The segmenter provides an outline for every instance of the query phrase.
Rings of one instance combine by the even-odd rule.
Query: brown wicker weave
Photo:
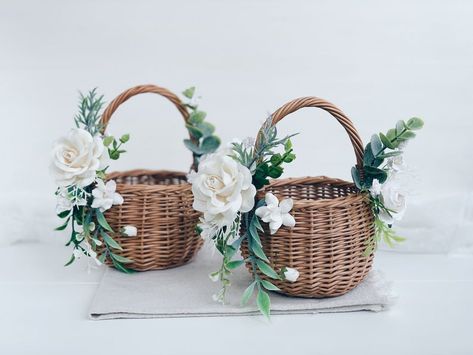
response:
[[[280,199],[291,198],[295,201],[291,214],[295,217],[296,225],[292,230],[282,226],[272,237],[266,227],[262,240],[263,248],[275,270],[279,270],[285,266],[297,269],[301,273],[299,278],[295,283],[271,280],[285,294],[295,296],[316,298],[342,295],[354,288],[364,279],[372,265],[373,255],[363,256],[367,241],[374,235],[373,215],[366,195],[359,193],[353,183],[321,176],[317,177],[291,178],[273,181],[258,193],[260,200],[268,190]],[[314,97],[304,97],[289,102],[276,111],[272,116],[272,125],[276,124],[287,115],[304,107],[318,107],[328,112],[340,122],[347,132],[354,148],[358,167],[362,167],[363,157],[363,144],[354,126],[342,111],[327,101]],[[242,253],[245,258],[248,254],[247,245],[242,245]],[[264,274],[259,274],[263,278],[269,280]],[[247,264],[249,271],[251,266]]]
[[[123,251],[117,253],[134,261],[126,266],[138,271],[169,268],[181,265],[192,259],[202,245],[202,239],[195,231],[195,226],[198,221],[199,213],[193,210],[192,205],[193,197],[190,184],[186,181],[186,173],[169,171],[131,170],[131,171],[110,173],[107,178],[117,181],[117,190],[124,198],[123,205],[112,207],[106,214],[107,220],[115,232],[127,225],[132,225],[138,228],[138,235],[134,237],[125,237],[116,232],[113,238],[123,246]],[[112,101],[105,110],[101,119],[104,132],[112,115],[120,105],[133,96],[144,93],[154,93],[165,97],[173,103],[187,122],[188,112],[178,97],[166,89],[152,85],[142,85],[126,90]]]

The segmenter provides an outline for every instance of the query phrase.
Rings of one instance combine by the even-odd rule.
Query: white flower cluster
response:
[[[404,169],[404,163],[401,155],[389,158],[386,165],[389,173],[388,178],[382,185],[377,179],[373,180],[370,190],[370,194],[374,197],[379,197],[385,208],[389,209],[389,213],[381,209],[378,215],[381,220],[387,224],[393,224],[393,222],[401,220],[405,212],[407,200],[407,192],[402,187],[400,177]]]

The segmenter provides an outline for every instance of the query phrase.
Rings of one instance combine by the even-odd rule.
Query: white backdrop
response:
[[[408,148],[406,159],[416,175],[410,210],[400,229],[409,240],[401,249],[446,252],[468,250],[473,242],[469,223],[473,222],[471,141],[473,105],[473,3],[468,1],[409,1],[383,2],[250,0],[229,2],[213,0],[175,1],[10,1],[0,0],[0,120],[2,127],[0,142],[2,168],[0,210],[3,242],[23,239],[60,240],[50,229],[54,226],[54,185],[47,171],[51,143],[73,125],[78,90],[85,91],[97,86],[109,101],[123,90],[137,84],[154,83],[178,92],[191,85],[197,85],[210,121],[215,123],[223,140],[254,135],[267,114],[289,100],[299,96],[316,95],[335,103],[351,117],[365,141],[375,132],[388,130],[398,120],[416,115],[425,118],[426,126]],[[146,167],[187,170],[191,157],[181,143],[187,133],[175,108],[163,99],[147,95],[127,102],[113,118],[110,128],[113,134],[130,133],[129,153],[114,166],[118,169]],[[287,118],[280,126],[283,133],[302,132],[294,141],[298,158],[284,176],[317,175],[321,174],[349,179],[354,156],[345,133],[330,116],[314,109],[308,109]]]

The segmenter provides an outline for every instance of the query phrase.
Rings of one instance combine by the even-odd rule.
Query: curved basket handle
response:
[[[301,97],[287,103],[275,111],[272,115],[272,125],[274,126],[286,116],[302,108],[309,107],[315,107],[320,108],[330,113],[345,129],[351,141],[355,154],[358,168],[361,172],[363,165],[363,158],[364,152],[363,143],[356,129],[351,121],[341,110],[331,103],[320,98],[316,97]],[[261,133],[261,128],[258,134],[258,137]]]
[[[139,85],[126,90],[119,95],[112,101],[109,104],[104,111],[101,117],[102,130],[102,134],[105,133],[107,127],[112,115],[118,108],[122,104],[132,97],[140,94],[149,93],[154,93],[162,96],[166,98],[173,103],[178,110],[181,114],[186,124],[189,118],[189,113],[186,107],[182,102],[177,95],[166,89],[152,84],[147,85]],[[190,134],[189,134],[190,140],[195,141]],[[191,169],[195,169],[194,164],[192,164]]]
[[[167,89],[154,85],[148,84],[150,85],[142,85],[136,86],[126,90],[119,95],[112,101],[109,104],[104,111],[101,118],[102,128],[102,133],[104,133],[113,114],[118,108],[122,104],[132,97],[140,94],[147,93],[154,93],[162,96],[166,98],[174,104],[179,111],[183,117],[185,122],[187,123],[189,117],[189,113],[184,105],[178,97]]]

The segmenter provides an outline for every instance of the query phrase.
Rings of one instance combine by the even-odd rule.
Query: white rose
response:
[[[50,167],[51,172],[59,186],[63,186],[76,185],[82,187],[90,185],[94,180],[96,176],[96,171],[105,168],[108,161],[108,151],[104,147],[102,139],[98,136],[94,137],[87,131],[79,128],[74,128],[69,132],[68,136],[59,139],[54,145],[52,153],[52,161]]]
[[[262,206],[256,209],[255,214],[264,222],[269,224],[271,234],[276,233],[279,228],[283,225],[291,228],[295,226],[295,220],[293,216],[288,213],[293,208],[293,200],[289,198],[283,200],[279,203],[278,198],[268,191],[265,196],[265,200],[266,206]]]
[[[238,212],[248,212],[253,208],[256,189],[252,182],[252,177],[250,171],[244,166],[225,154],[225,152],[220,152],[206,156],[200,161],[197,174],[194,172],[190,174],[189,181],[192,185],[192,190],[194,197],[193,208],[198,211],[203,212],[205,221],[211,222],[218,227],[227,226],[232,224]]]
[[[390,215],[384,211],[380,211],[379,218],[384,222],[388,224],[392,224],[394,220],[399,220],[403,217],[406,207],[406,193],[402,190],[396,174],[391,174],[387,181],[382,185],[381,192],[381,196],[380,200],[387,209],[390,210]]]
[[[93,197],[92,208],[99,208],[100,212],[104,212],[112,207],[112,205],[121,205],[124,201],[122,196],[118,193],[116,193],[116,184],[114,180],[110,180],[105,185],[104,180],[98,179],[96,188],[92,192]]]
[[[121,234],[128,237],[136,237],[137,235],[137,229],[135,226],[129,225],[127,225],[121,228]]]
[[[288,267],[286,267],[283,269],[284,279],[290,282],[296,282],[300,275],[300,273],[296,269]]]

